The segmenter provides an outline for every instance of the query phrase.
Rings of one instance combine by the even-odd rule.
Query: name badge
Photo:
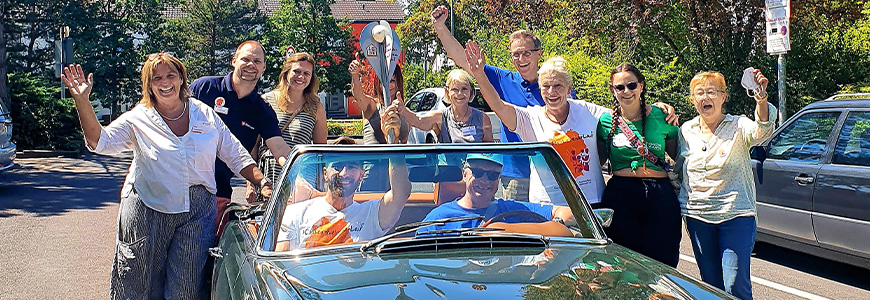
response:
[[[476,127],[474,126],[466,126],[468,127],[463,127],[461,130],[463,135],[466,136],[471,136],[475,134],[476,132]]]
[[[211,125],[205,122],[198,122],[193,124],[192,123],[191,130],[189,130],[193,133],[200,134],[207,131],[207,130],[210,126]]]
[[[229,108],[228,108],[224,106],[215,106],[214,109],[217,113],[224,114],[228,114]]]

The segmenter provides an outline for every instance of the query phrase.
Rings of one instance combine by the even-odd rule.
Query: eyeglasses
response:
[[[511,54],[510,54],[513,59],[519,59],[522,57],[529,58],[532,54],[534,51],[538,51],[542,49],[538,48],[536,49],[521,51],[512,52]]]
[[[696,98],[702,98],[706,96],[715,97],[719,96],[720,94],[724,94],[724,91],[720,90],[715,90],[711,89],[706,91],[702,90],[698,90],[693,93]]]
[[[614,91],[620,92],[624,92],[628,90],[632,90],[632,91],[638,88],[638,82],[633,82],[626,83],[625,85],[621,84],[615,85],[611,85],[612,89],[614,89]]]
[[[483,169],[477,168],[473,168],[469,167],[469,168],[472,172],[473,176],[476,178],[483,178],[485,175],[488,180],[492,181],[497,180],[500,176],[501,172],[499,171],[488,171]]]

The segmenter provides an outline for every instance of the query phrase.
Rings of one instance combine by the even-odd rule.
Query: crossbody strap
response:
[[[639,154],[657,166],[665,170],[670,170],[671,166],[667,164],[661,159],[654,154],[649,151],[648,147],[645,147],[642,142],[624,120],[620,117],[615,117],[617,118],[613,118],[613,122],[615,122],[619,128],[626,136],[629,140],[634,149],[637,149]]]

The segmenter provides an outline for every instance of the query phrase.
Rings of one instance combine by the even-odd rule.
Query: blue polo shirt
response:
[[[536,106],[545,106],[538,83],[538,82],[529,82],[522,78],[519,72],[514,71],[510,71],[489,65],[485,65],[484,71],[490,82],[504,101],[521,107]],[[503,176],[514,177],[529,178],[530,170],[528,160],[522,161],[520,157],[514,157],[504,161],[503,172]],[[520,142],[522,141],[517,134],[509,130],[502,123],[501,138],[501,142]],[[573,99],[577,98],[572,86],[571,95]]]
[[[551,219],[553,209],[553,205],[540,204],[510,200],[497,199],[491,202],[490,206],[485,208],[467,209],[460,206],[457,200],[452,201],[439,206],[430,211],[423,221],[427,221],[438,220],[447,218],[471,216],[484,216],[484,220],[478,219],[447,223],[442,226],[429,226],[418,229],[418,233],[428,232],[426,231],[478,227],[481,223],[494,217],[502,213],[522,210],[534,212],[549,220]],[[523,222],[523,220],[506,220],[507,223]]]
[[[229,129],[245,148],[251,150],[255,144],[258,134],[267,139],[280,135],[277,118],[275,112],[260,96],[255,90],[248,95],[240,99],[232,87],[232,72],[225,76],[207,76],[194,80],[189,87],[194,98],[198,99],[213,108],[218,114]],[[234,174],[221,160],[217,158],[215,174],[217,189],[216,196],[230,198],[232,193],[230,181]]]

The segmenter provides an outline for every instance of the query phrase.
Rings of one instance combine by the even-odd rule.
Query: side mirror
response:
[[[614,210],[612,209],[606,208],[603,208],[599,209],[594,209],[593,211],[598,220],[601,224],[604,227],[608,227],[611,225],[614,212]]]
[[[754,146],[750,148],[750,155],[751,159],[758,160],[756,161],[763,162],[766,158],[767,148],[764,146]]]

